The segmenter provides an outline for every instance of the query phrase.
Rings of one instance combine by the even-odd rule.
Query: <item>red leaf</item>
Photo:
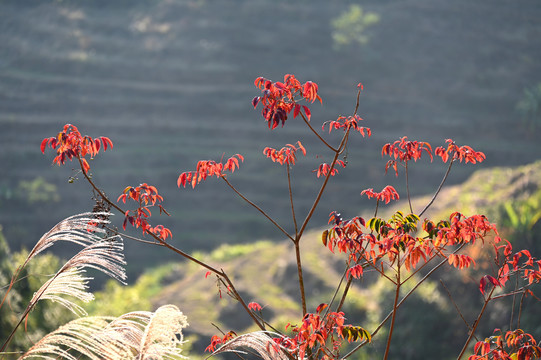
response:
[[[90,169],[90,167],[87,161],[83,157],[82,162],[85,173],[89,173],[88,172]]]
[[[262,307],[256,302],[251,302],[248,304],[248,308],[253,311],[257,311],[258,312],[262,310]]]
[[[306,114],[307,119],[310,120],[311,116],[311,113],[308,107],[304,105],[302,107]]]
[[[253,104],[254,108],[256,108],[258,103],[259,103],[260,99],[260,98],[261,97],[258,96],[254,97],[252,101],[252,106]]]
[[[177,185],[180,189],[181,184],[184,188],[186,185],[187,177],[186,173],[181,173],[177,181]]]
[[[301,107],[301,105],[300,104],[295,104],[294,111],[294,117],[295,119],[298,115],[300,111]]]
[[[320,304],[316,309],[316,312],[319,314],[326,308],[328,307],[328,304],[324,303]]]
[[[45,138],[41,143],[41,144],[40,148],[42,153],[46,152],[45,151],[46,146],[48,141],[49,141],[49,138]]]
[[[106,151],[109,145],[111,149],[113,148],[113,144],[111,140],[107,137],[101,136],[103,137],[100,137],[102,142],[103,142],[104,151]]]

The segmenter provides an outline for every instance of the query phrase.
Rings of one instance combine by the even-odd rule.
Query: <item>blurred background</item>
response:
[[[178,174],[194,169],[198,160],[226,158],[238,152],[246,157],[241,169],[228,177],[234,186],[291,230],[285,169],[262,156],[265,146],[277,148],[300,140],[309,152],[293,169],[293,184],[299,218],[303,219],[320,184],[311,171],[332,158],[298,119],[288,119],[285,127],[269,131],[258,109],[254,110],[250,100],[260,92],[252,83],[259,75],[280,82],[287,73],[295,74],[302,83],[310,79],[318,84],[323,102],[311,105],[313,127],[319,129],[323,122],[354,112],[357,82],[363,83],[359,114],[372,132],[372,138],[354,137],[347,151],[348,166],[331,183],[311,227],[324,226],[330,212],[335,210],[350,218],[374,206],[359,195],[363,189],[391,184],[404,196],[404,178],[385,173],[380,147],[403,136],[441,146],[447,137],[485,153],[488,159],[480,166],[464,165],[454,167],[448,184],[462,184],[476,169],[526,165],[541,157],[541,3],[537,0],[504,1],[434,0],[287,0],[102,0],[86,1],[64,0],[18,1],[0,0],[0,225],[11,249],[31,248],[41,235],[64,217],[93,209],[92,191],[81,177],[70,184],[76,163],[53,167],[51,150],[42,155],[38,148],[43,138],[56,135],[67,122],[76,125],[84,135],[109,137],[115,146],[91,162],[94,179],[113,200],[128,186],[145,182],[157,186],[172,217],[153,218],[153,224],[161,223],[173,230],[173,243],[187,252],[205,252],[224,244],[239,244],[237,256],[250,250],[241,246],[264,238],[272,244],[284,238],[280,232],[215,178],[192,189],[176,188]],[[131,282],[147,269],[176,258],[174,254],[136,242],[126,242],[126,254]],[[447,165],[423,159],[412,168],[410,188],[414,196],[430,195],[437,187]],[[67,257],[70,249],[57,249],[56,255]],[[537,184],[537,173],[530,173],[531,183]],[[536,184],[525,199],[538,189]],[[331,134],[329,141],[339,140]]]

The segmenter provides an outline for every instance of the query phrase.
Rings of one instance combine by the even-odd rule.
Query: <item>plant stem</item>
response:
[[[396,308],[398,309],[411,294],[427,279],[437,270],[442,266],[447,263],[447,258],[445,258],[432,269],[420,280],[417,283],[402,299],[397,305]],[[373,338],[394,313],[394,309],[384,318],[373,332],[372,331],[371,337]],[[358,345],[343,357],[345,359],[352,355],[362,347],[368,343],[367,341],[363,341],[362,343]],[[462,244],[452,253],[456,253],[464,247],[464,244]]]
[[[293,237],[286,231],[273,219],[263,210],[258,206],[247,198],[241,193],[228,181],[226,177],[222,176],[221,178],[225,181],[228,186],[240,197],[249,204],[262,214],[265,217],[287,237],[291,240],[295,241]]]
[[[321,142],[327,146],[328,148],[334,152],[335,152],[339,151],[333,147],[323,139],[311,125],[307,118],[305,116],[301,110],[300,114],[302,117],[305,123],[310,129],[318,138]]]
[[[395,295],[392,313],[391,325],[390,326],[386,347],[384,356],[383,360],[387,360],[388,358],[394,328],[398,306],[398,301],[400,294],[401,281],[400,277],[401,273],[400,260],[400,249],[397,255],[397,265],[396,286]]]
[[[299,241],[295,241],[294,243],[297,267],[299,283],[299,287],[300,291],[302,307],[303,312],[303,316],[306,315],[307,311],[305,292],[303,276],[301,260],[300,253],[300,248]]]
[[[248,307],[223,269],[219,270],[195,258],[165,241],[153,233],[149,233],[160,245],[165,247],[172,251],[210,271],[223,279],[228,285],[228,287],[235,297],[240,303],[256,324],[261,330],[265,330],[264,324],[259,321]],[[103,200],[123,214],[127,213],[124,210],[110,200],[103,191],[99,189],[85,171],[81,160],[78,156],[79,163],[83,173],[87,181]]]
[[[413,213],[411,201],[409,186],[409,179],[408,164],[406,160],[405,165],[406,184],[408,203],[409,203],[410,213]]]
[[[467,322],[455,301],[454,300],[449,290],[445,285],[443,281],[443,280],[440,279],[440,282],[446,291],[449,298],[453,304],[457,312],[468,329],[470,331],[472,331],[472,329],[471,325]]]
[[[312,216],[320,201],[324,191],[331,176],[333,168],[335,168],[336,162],[347,141],[350,129],[349,128],[344,135],[338,148],[339,149],[335,151],[335,155],[332,162],[328,173],[321,187],[311,208],[309,212],[301,226],[297,239],[299,240],[306,228]]]
[[[295,211],[294,207],[292,189],[291,180],[290,169],[288,164],[286,164],[287,175],[288,181],[288,186],[290,202],[292,214],[292,219],[294,224],[295,236],[297,236],[298,232],[298,227],[296,219]]]
[[[454,161],[455,160],[451,159],[449,165],[445,174],[437,190],[430,201],[420,213],[419,216],[420,217],[424,214],[433,203],[441,190],[450,172],[452,165]]]
[[[488,304],[492,299],[491,297],[496,288],[497,287],[493,287],[490,292],[488,296],[485,300],[482,308],[477,318],[473,324],[472,330],[471,330],[467,340],[466,341],[460,353],[457,358],[457,360],[460,360],[466,351],[472,338],[475,336],[475,332],[485,311]]]

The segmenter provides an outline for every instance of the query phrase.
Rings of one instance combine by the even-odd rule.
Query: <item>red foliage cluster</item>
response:
[[[284,147],[279,150],[273,148],[267,147],[263,151],[263,153],[274,162],[278,162],[279,164],[284,165],[282,164],[294,165],[296,160],[296,154],[295,156],[296,151],[300,150],[305,157],[307,152],[299,140],[296,145],[288,144]]]
[[[244,162],[244,158],[241,154],[236,154],[231,157],[223,164],[222,162],[218,163],[212,160],[203,160],[199,161],[195,171],[185,172],[180,175],[177,181],[178,187],[182,186],[186,188],[186,184],[191,184],[192,188],[202,181],[206,180],[208,176],[225,177],[225,172],[229,170],[232,174],[239,166],[239,161]]]
[[[285,336],[273,339],[275,343],[289,350],[292,355],[299,359],[304,359],[308,350],[315,358],[322,359],[337,359],[343,338],[349,341],[354,341],[358,339],[364,339],[371,340],[370,334],[362,328],[344,324],[345,317],[343,312],[324,312],[328,306],[327,304],[320,304],[317,308],[315,313],[307,313],[303,319],[301,325],[294,325],[290,327],[295,334],[292,338]]]
[[[163,201],[163,198],[158,192],[156,187],[144,183],[136,187],[129,186],[125,188],[122,194],[118,197],[117,202],[122,200],[126,204],[126,200],[130,199],[138,203],[138,208],[134,210],[129,210],[125,212],[124,217],[123,227],[125,231],[128,222],[137,228],[141,227],[143,234],[150,233],[154,234],[164,240],[168,237],[172,237],[172,234],[170,230],[162,225],[158,225],[152,228],[147,219],[151,217],[151,212],[150,207],[158,205],[161,214],[162,212],[169,215],[160,203]]]
[[[400,212],[396,212],[388,221],[378,218],[371,218],[366,225],[364,219],[357,217],[350,220],[343,220],[337,213],[331,213],[329,223],[334,222],[334,226],[323,233],[323,242],[333,253],[335,249],[348,255],[348,274],[357,278],[363,274],[359,264],[364,264],[363,267],[370,266],[374,267],[379,273],[382,269],[376,266],[376,262],[387,255],[391,263],[395,261],[397,255],[400,249],[404,253],[400,262],[408,269],[415,268],[420,259],[424,259],[433,254],[433,250],[428,243],[424,242],[422,238],[415,238],[411,234],[416,232],[419,218],[413,214],[405,216]]]
[[[77,127],[71,124],[66,124],[61,132],[58,133],[57,136],[43,139],[40,149],[43,154],[47,146],[48,146],[57,151],[57,156],[53,159],[53,163],[60,165],[64,164],[67,159],[71,161],[74,157],[80,159],[81,159],[85,173],[89,173],[90,167],[85,157],[87,154],[93,157],[98,153],[102,146],[104,151],[109,147],[113,148],[113,144],[109,138],[102,136],[95,139],[87,135],[82,136]]]
[[[256,302],[251,302],[248,304],[248,308],[253,311],[258,312],[262,311],[262,309],[261,305]]]
[[[473,215],[468,217],[458,212],[450,214],[449,221],[440,221],[436,226],[432,221],[426,220],[423,225],[423,229],[428,233],[435,246],[450,246],[465,243],[473,243],[478,239],[484,239],[485,236],[492,231],[496,234],[495,242],[500,240],[496,226],[488,221],[485,215]]]
[[[337,118],[337,120],[330,121],[323,123],[322,129],[324,130],[328,123],[329,133],[334,129],[342,129],[345,131],[350,128],[352,128],[360,133],[364,138],[365,134],[369,137],[371,136],[371,129],[366,127],[358,126],[358,122],[364,120],[356,114],[355,115],[346,117],[347,116],[341,116]]]
[[[407,140],[406,135],[393,143],[387,143],[382,148],[382,156],[388,155],[395,160],[389,160],[386,165],[385,169],[386,173],[390,167],[393,167],[397,177],[398,175],[397,162],[406,163],[412,159],[416,161],[421,158],[423,151],[424,151],[429,155],[432,161],[432,147],[428,142],[412,141]]]
[[[510,359],[523,360],[527,360],[541,358],[541,348],[531,334],[527,333],[520,329],[509,331],[504,336],[499,328],[494,331],[501,335],[494,335],[476,343],[474,350],[474,355],[469,356],[468,360],[487,360],[491,359],[498,360],[506,360]]]
[[[312,81],[308,81],[302,85],[295,77],[294,75],[286,74],[283,82],[273,82],[262,77],[258,77],[253,84],[262,90],[262,96],[253,97],[255,98],[251,101],[255,109],[260,102],[263,106],[262,113],[263,117],[268,123],[269,128],[274,129],[281,123],[283,127],[290,112],[293,111],[294,118],[298,116],[302,109],[306,115],[308,121],[312,114],[307,106],[298,104],[297,101],[303,99],[309,102],[313,102],[316,100],[322,101],[318,93],[318,85]]]
[[[234,331],[230,331],[227,333],[222,337],[216,336],[217,335],[212,336],[211,340],[211,344],[204,350],[211,352],[215,351],[218,346],[219,345],[224,344],[237,336],[237,335]]]
[[[338,170],[335,166],[331,169],[331,165],[327,163],[323,163],[315,170],[312,171],[317,173],[316,174],[318,178],[321,176],[325,177],[330,173],[331,176],[336,176],[334,175],[338,174]],[[346,163],[344,161],[340,160],[336,160],[336,165],[339,165],[344,168],[346,167]]]
[[[435,151],[435,155],[442,157],[443,162],[447,162],[450,155],[452,160],[453,161],[458,159],[461,163],[464,159],[465,163],[469,162],[473,164],[480,163],[486,159],[485,153],[475,151],[470,147],[465,145],[465,146],[458,147],[452,139],[446,139],[447,147],[438,147]]]
[[[381,192],[375,192],[374,193],[373,188],[366,189],[361,192],[361,195],[367,195],[368,198],[375,198],[379,201],[380,201],[384,200],[387,205],[391,200],[399,200],[399,195],[396,190],[392,186],[388,185],[389,186],[384,187]]]

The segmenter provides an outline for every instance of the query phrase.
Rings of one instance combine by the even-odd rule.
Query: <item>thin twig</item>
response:
[[[300,252],[300,248],[299,241],[294,242],[298,276],[299,286],[301,298],[302,308],[303,312],[303,316],[306,315],[307,311],[306,300],[304,284],[302,268]]]
[[[262,214],[265,217],[276,227],[288,238],[294,242],[294,238],[285,230],[273,219],[263,210],[258,206],[247,198],[241,193],[229,182],[225,176],[220,177],[225,181],[228,186],[240,197],[249,204]]]
[[[402,284],[400,277],[401,273],[400,260],[400,251],[398,251],[397,256],[397,265],[396,286],[394,302],[393,306],[391,323],[388,336],[384,357],[383,359],[386,360],[388,359],[393,332],[395,323],[398,306],[398,301],[400,293],[400,288]]]
[[[432,269],[420,280],[417,283],[402,299],[397,305],[397,310],[411,294],[427,279],[437,270],[446,263],[447,263],[447,259],[443,259],[441,262]],[[391,311],[380,323],[374,331],[372,332],[371,337],[373,338],[379,331],[392,315],[394,311]],[[342,358],[346,359],[368,343],[369,342],[365,340],[353,349]],[[457,252],[465,245],[463,244],[457,248],[453,253]]]
[[[440,282],[446,291],[449,298],[453,304],[457,312],[461,318],[462,320],[469,330],[470,331],[472,331],[471,325],[467,322],[460,310],[458,306],[454,300],[449,290],[445,285],[443,281],[443,280],[440,279]],[[476,340],[478,340],[477,338],[476,336]]]
[[[520,323],[522,311],[523,303],[524,299],[526,295],[526,292],[524,291],[521,297],[519,308],[519,312],[517,322],[517,329],[520,329]]]
[[[262,330],[265,330],[264,324],[259,321],[250,310],[244,300],[237,291],[229,277],[223,270],[219,270],[206,263],[203,262],[175,247],[162,239],[152,232],[148,234],[163,246],[189,260],[212,272],[227,282],[229,288],[235,296],[236,299],[250,316],[258,327]],[[103,200],[116,209],[122,214],[126,214],[124,210],[110,200],[101,189],[99,189],[85,171],[81,158],[78,156],[79,163],[83,174],[87,181]]]
[[[318,138],[321,142],[327,146],[331,151],[335,152],[339,151],[336,149],[323,139],[311,125],[307,118],[305,116],[301,110],[300,114],[303,119],[305,123],[310,129]]]
[[[452,165],[454,161],[455,160],[451,159],[449,165],[445,174],[437,190],[430,201],[420,213],[419,216],[420,217],[424,214],[433,203],[441,190],[450,172]]]
[[[407,164],[408,164],[406,160],[405,165],[406,184],[407,195],[408,203],[409,203],[410,213],[414,213],[413,212],[411,201],[409,186],[409,173]]]
[[[331,176],[332,172],[335,167],[337,160],[341,151],[342,151],[347,140],[350,129],[349,127],[344,135],[338,148],[335,152],[335,155],[332,162],[328,173],[315,199],[309,212],[301,226],[296,240],[299,241],[308,224],[320,201],[324,191]]]
[[[460,360],[466,351],[472,338],[475,336],[475,332],[485,311],[488,304],[492,299],[491,297],[496,288],[495,285],[491,290],[488,296],[485,300],[482,308],[478,316],[474,322],[473,327],[460,353],[457,358],[457,360]]]
[[[294,207],[292,189],[291,180],[290,169],[288,164],[286,164],[287,175],[288,181],[288,189],[290,201],[292,215],[292,219],[294,224],[295,236],[297,236],[298,232],[298,227],[296,219],[295,211]]]
[[[513,296],[511,309],[510,320],[509,328],[511,329],[513,328],[512,323],[513,323],[514,309],[516,301],[516,292]],[[515,287],[515,293],[518,287],[518,283],[519,279],[517,274],[516,278]]]

